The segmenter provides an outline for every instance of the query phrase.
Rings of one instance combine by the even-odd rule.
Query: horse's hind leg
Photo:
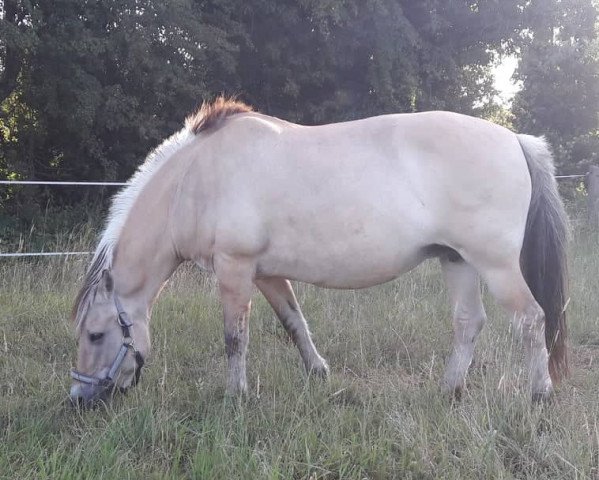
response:
[[[485,279],[493,296],[512,314],[512,322],[515,334],[522,338],[528,362],[530,383],[533,399],[543,399],[549,397],[552,392],[552,383],[548,369],[548,355],[545,339],[545,314],[534,298],[521,272],[518,258],[516,256],[510,264],[504,266],[494,265],[490,268],[479,268],[479,272]]]
[[[291,338],[299,350],[307,372],[318,375],[323,377],[328,375],[328,367],[326,362],[319,354],[314,345],[306,322],[289,281],[283,278],[272,277],[259,279],[255,281],[256,285],[271,305],[277,316]]]
[[[454,329],[453,350],[447,364],[442,384],[444,389],[459,396],[463,388],[467,372],[472,360],[476,339],[486,320],[486,314],[482,303],[479,276],[473,267],[461,259],[454,261],[442,258],[441,262],[445,281],[448,288],[452,311]]]

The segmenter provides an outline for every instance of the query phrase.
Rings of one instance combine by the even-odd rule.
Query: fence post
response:
[[[591,166],[585,180],[588,197],[587,211],[589,224],[590,226],[599,227],[599,166]]]

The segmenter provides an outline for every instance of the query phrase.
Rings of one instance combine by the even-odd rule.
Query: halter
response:
[[[111,389],[114,385],[114,380],[119,371],[129,349],[134,353],[134,357],[136,362],[135,375],[133,385],[137,384],[141,374],[141,370],[145,362],[143,357],[140,352],[135,349],[133,340],[130,333],[130,328],[133,324],[130,320],[119,299],[115,293],[114,301],[117,311],[117,323],[121,328],[123,336],[122,344],[108,372],[104,378],[96,377],[79,372],[74,369],[71,372],[71,377],[80,383],[102,387],[106,389]]]

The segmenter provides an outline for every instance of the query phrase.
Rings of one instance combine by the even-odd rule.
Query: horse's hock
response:
[[[588,218],[590,226],[599,227],[599,166],[591,166],[586,178],[586,184],[588,195]]]

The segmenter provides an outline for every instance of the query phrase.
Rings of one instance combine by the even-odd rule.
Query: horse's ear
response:
[[[102,284],[103,288],[107,294],[108,294],[112,293],[114,284],[112,277],[109,270],[105,269],[102,273]]]

